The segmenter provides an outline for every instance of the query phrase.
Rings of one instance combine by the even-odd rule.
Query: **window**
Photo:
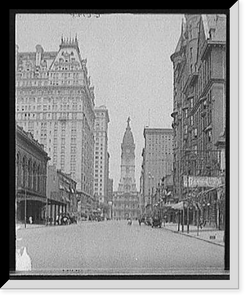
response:
[[[192,97],[190,100],[190,107],[193,108],[194,103],[194,99]]]
[[[208,142],[211,142],[212,140],[212,131],[210,129],[208,132]]]
[[[190,47],[190,57],[191,61],[193,57],[193,49],[194,48]]]
[[[194,137],[196,138],[198,134],[197,129],[196,127],[194,130]]]
[[[184,130],[184,134],[187,134],[188,132],[188,127],[189,126],[185,125]]]

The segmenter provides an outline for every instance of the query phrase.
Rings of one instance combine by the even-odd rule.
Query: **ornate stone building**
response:
[[[172,126],[174,130],[174,134],[173,138],[174,144],[173,189],[174,195],[179,202],[188,198],[190,191],[184,186],[183,175],[188,176],[209,176],[220,177],[225,168],[223,153],[217,147],[225,133],[226,121],[226,16],[219,14],[204,15],[186,14],[183,19],[182,23],[180,36],[175,51],[170,57],[173,63],[174,81],[173,110],[172,114],[173,120]],[[206,217],[215,222],[218,214],[218,207],[214,209],[218,204],[219,196],[216,189],[208,193],[205,193],[206,187],[200,187],[195,191],[204,196],[201,205],[206,208]]]
[[[16,128],[16,172],[16,222],[27,222],[29,217],[32,217],[33,223],[45,223],[46,217],[47,198],[46,197],[47,169],[47,161],[50,159],[44,149],[43,145],[33,138],[32,134],[25,131],[21,127],[17,125]]]
[[[66,39],[62,38],[58,51],[46,51],[38,44],[35,52],[20,52],[17,45],[16,50],[16,121],[20,125],[27,131],[31,132],[35,138],[44,145],[45,150],[51,158],[50,164],[54,165],[63,172],[72,175],[72,179],[77,182],[77,189],[82,191],[87,198],[93,198],[94,158],[94,88],[91,86],[86,65],[87,60],[81,58],[78,42],[77,38],[71,39]]]
[[[123,139],[121,146],[121,172],[120,181],[118,187],[118,191],[114,192],[113,204],[113,218],[124,219],[130,218],[134,219],[138,217],[139,211],[139,196],[136,188],[135,173],[135,145],[133,136],[130,125],[130,118],[128,118],[126,130],[124,134]]]

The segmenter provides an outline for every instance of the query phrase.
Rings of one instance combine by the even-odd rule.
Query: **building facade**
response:
[[[57,170],[57,174],[59,183],[60,197],[62,200],[66,202],[66,213],[68,213],[71,215],[76,215],[77,213],[77,209],[76,188],[76,181],[75,181],[71,178],[71,174],[67,174],[61,171],[62,170]]]
[[[214,206],[218,206],[218,198],[217,189],[205,194],[206,187],[200,187],[195,190],[190,190],[184,185],[183,176],[203,176],[220,177],[225,168],[224,159],[222,153],[216,145],[225,134],[226,98],[226,16],[217,14],[209,15],[186,14],[183,18],[180,37],[175,52],[170,56],[173,63],[174,79],[173,112],[172,114],[173,120],[172,126],[174,130],[174,145],[173,190],[175,197],[179,201],[187,199],[190,192],[205,196],[201,202],[207,207],[206,213],[210,214],[210,219],[216,220],[217,209],[210,209]]]
[[[113,219],[113,179],[109,178],[108,181],[108,203],[109,207],[108,211],[109,211],[108,215],[109,219]]]
[[[108,124],[110,121],[108,111],[105,106],[101,106],[94,109],[95,114],[94,137],[95,142],[94,147],[94,182],[93,187],[95,196],[98,201],[103,204],[108,204],[108,188],[109,166],[108,139]]]
[[[43,144],[46,151],[51,158],[51,164],[65,173],[72,174],[72,179],[77,182],[77,189],[81,190],[89,197],[93,197],[94,159],[94,88],[91,86],[86,65],[87,60],[81,58],[78,42],[77,38],[71,39],[66,39],[62,38],[58,51],[46,51],[38,44],[35,52],[20,52],[17,45],[16,50],[16,121],[20,125],[27,131],[31,132],[38,141]]]
[[[57,170],[55,166],[48,166],[48,172],[47,179],[48,177],[47,192],[47,222],[50,224],[56,224],[56,216],[62,214],[68,214],[72,216],[78,216],[78,206],[76,194],[76,182],[72,179],[70,174],[64,174],[61,170]]]
[[[125,219],[129,218],[133,219],[138,218],[139,214],[139,196],[136,188],[135,173],[135,145],[133,136],[130,125],[130,118],[128,118],[126,130],[124,134],[121,146],[121,171],[120,180],[118,186],[118,191],[114,192],[113,203],[113,217],[116,219]]]
[[[17,125],[16,128],[16,179],[16,222],[22,222],[26,223],[31,216],[32,218],[32,223],[45,223],[46,219],[46,215],[47,199],[46,195],[47,173],[47,164],[49,159],[48,155],[45,151],[43,145],[33,138],[32,134],[23,130],[24,129]]]
[[[142,159],[141,182],[141,191],[142,195],[141,199],[142,203],[141,206],[143,211],[147,205],[153,205],[153,197],[160,183],[162,178],[167,175],[171,175],[173,167],[173,130],[166,128],[150,128],[146,127],[144,130],[144,135],[145,145],[142,152]]]

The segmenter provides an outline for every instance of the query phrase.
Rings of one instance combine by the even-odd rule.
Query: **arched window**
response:
[[[40,192],[41,184],[41,180],[40,182],[41,178],[40,173],[41,168],[40,165],[38,165],[37,170],[37,191]]]
[[[27,161],[26,156],[23,157],[22,166],[22,186],[25,187],[27,186]]]
[[[34,162],[33,165],[33,190],[36,191],[37,178],[36,177],[36,171],[37,167],[36,166],[36,162]]]
[[[32,189],[32,174],[33,176],[32,171],[32,161],[33,160],[29,159],[28,164],[28,188],[31,189]]]
[[[20,155],[21,154],[17,153],[16,158],[16,171],[15,175],[16,177],[15,176],[16,182],[16,187],[20,186]]]

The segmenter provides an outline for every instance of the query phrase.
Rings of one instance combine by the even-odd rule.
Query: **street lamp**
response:
[[[110,218],[112,221],[112,210],[113,202],[112,201],[108,201],[108,204],[110,208],[109,210],[110,212]]]

